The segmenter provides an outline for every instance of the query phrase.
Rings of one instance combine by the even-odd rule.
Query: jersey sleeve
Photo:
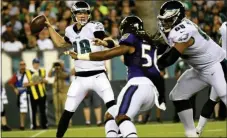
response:
[[[104,25],[100,22],[90,22],[92,31],[94,32],[92,33],[101,31],[105,32]]]
[[[65,30],[65,34],[64,39],[67,43],[71,44],[69,37],[69,33],[68,32],[69,28],[67,27]]]
[[[15,85],[15,84],[17,80],[16,74],[15,74],[11,77],[13,78],[9,78],[11,79],[7,82],[10,84]]]
[[[134,46],[135,44],[133,43],[135,43],[137,39],[135,35],[128,33],[127,33],[123,35],[119,41],[119,45],[123,45]]]
[[[194,28],[190,26],[183,24],[181,24],[177,26],[173,28],[173,29],[170,33],[170,38],[172,39],[173,43],[181,43],[188,42],[189,40],[192,36],[194,32]]]

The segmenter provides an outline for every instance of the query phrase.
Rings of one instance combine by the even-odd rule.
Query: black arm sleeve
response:
[[[64,36],[64,39],[67,43],[72,44],[67,36]]]
[[[158,60],[157,64],[160,70],[162,70],[167,67],[175,63],[181,55],[182,54],[178,51],[177,50],[175,47],[172,47],[167,53],[163,54],[161,58],[159,59]]]
[[[104,31],[95,31],[94,34],[95,38],[98,38],[102,40],[106,37],[107,37],[107,36]]]
[[[160,44],[162,45],[158,45],[157,48],[157,55],[162,55],[167,49],[168,48],[170,47],[166,44],[167,45],[163,44]]]
[[[106,37],[107,37],[107,36],[104,31],[98,31],[94,32],[95,39],[96,38],[98,38],[102,40]],[[111,40],[105,40],[108,44],[107,48],[108,47],[109,48],[113,48],[115,45],[113,41]]]

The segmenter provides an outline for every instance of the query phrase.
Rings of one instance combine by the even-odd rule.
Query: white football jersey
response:
[[[189,41],[190,37],[194,39],[194,44],[186,49],[182,55],[182,59],[185,61],[194,68],[198,70],[202,70],[208,68],[214,64],[218,62],[221,62],[226,56],[226,54],[224,50],[216,43],[206,34],[195,24],[191,21],[187,19],[184,19],[181,23],[174,27],[170,32],[167,39],[168,43],[171,47],[174,46],[174,43],[180,43]]]
[[[226,23],[225,21],[219,29],[221,35],[222,47],[227,53],[227,21]],[[226,55],[226,60],[227,58],[227,54]]]
[[[65,36],[69,38],[69,39],[72,44],[72,49],[79,54],[81,54],[95,52],[104,50],[104,47],[102,46],[94,46],[92,42],[92,41],[95,37],[94,36],[94,32],[99,31],[104,31],[104,27],[102,23],[98,22],[88,22],[85,26],[84,25],[79,33],[75,32],[73,28],[75,24],[68,26],[65,31]],[[76,72],[86,71],[105,70],[105,66],[104,61],[91,61],[79,60],[75,60],[74,63]]]

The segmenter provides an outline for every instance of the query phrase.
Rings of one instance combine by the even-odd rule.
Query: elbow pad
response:
[[[174,47],[173,47],[170,49],[171,50],[161,56],[162,57],[158,59],[157,64],[160,70],[162,70],[176,62],[181,55],[181,53]]]

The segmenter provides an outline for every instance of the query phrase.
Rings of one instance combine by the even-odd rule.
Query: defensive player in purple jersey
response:
[[[120,27],[121,34],[122,36],[119,42],[119,46],[105,51],[85,54],[78,54],[74,52],[68,51],[65,53],[70,55],[73,59],[99,61],[110,59],[117,56],[124,55],[124,62],[128,69],[128,81],[125,87],[121,91],[118,97],[117,102],[117,107],[115,116],[111,116],[109,113],[107,120],[111,119],[115,119],[118,126],[109,126],[109,129],[106,128],[106,133],[112,133],[111,137],[117,137],[117,132],[120,130],[124,137],[137,137],[137,133],[136,129],[134,125],[131,121],[139,112],[148,110],[153,107],[154,104],[161,109],[166,110],[164,104],[158,102],[158,92],[153,82],[152,83],[152,79],[160,76],[159,70],[156,65],[157,59],[157,49],[149,44],[147,44],[152,42],[150,40],[146,45],[146,40],[140,36],[141,32],[145,32],[143,26],[143,22],[139,17],[135,16],[128,16],[121,22]],[[94,41],[96,45],[101,45],[108,46],[108,43],[105,42],[105,40],[95,39]]]

